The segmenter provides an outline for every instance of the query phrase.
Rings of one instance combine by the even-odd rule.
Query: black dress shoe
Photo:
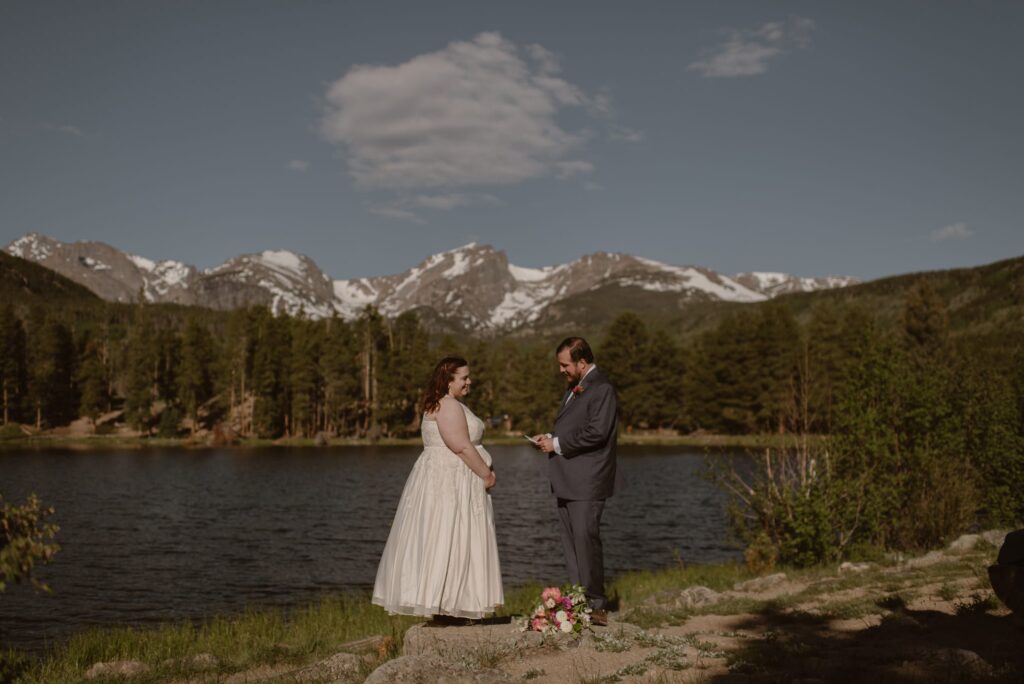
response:
[[[608,615],[606,610],[593,610],[591,613],[591,625],[606,627],[608,624]]]

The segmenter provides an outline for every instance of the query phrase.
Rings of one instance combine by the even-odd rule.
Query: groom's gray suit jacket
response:
[[[616,454],[618,402],[614,388],[599,368],[593,368],[579,384],[584,389],[567,403],[571,391],[565,393],[551,436],[558,438],[561,454],[549,453],[548,473],[553,493],[560,499],[575,500],[603,500],[612,496],[616,489]]]

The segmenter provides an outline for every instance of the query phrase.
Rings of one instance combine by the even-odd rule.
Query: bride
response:
[[[467,361],[458,357],[446,357],[437,364],[424,394],[421,432],[425,448],[415,463],[404,488],[377,572],[372,601],[392,614],[480,619],[504,602],[491,499],[488,490],[496,483],[491,457],[481,444],[484,424],[459,400],[469,393],[471,383]]]

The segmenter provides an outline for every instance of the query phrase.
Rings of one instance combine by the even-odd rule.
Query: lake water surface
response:
[[[370,589],[404,482],[420,450],[414,447],[273,448],[263,449],[197,450],[172,449],[0,452],[0,492],[8,502],[21,502],[32,491],[55,508],[61,549],[53,563],[38,574],[53,587],[53,595],[37,595],[21,584],[0,595],[0,644],[38,651],[85,627],[100,625],[142,625],[239,611],[252,606],[294,606],[313,600],[323,592]],[[738,546],[728,538],[723,495],[703,477],[704,453],[676,447],[620,447],[619,461],[626,488],[606,505],[603,523],[606,573],[611,577],[632,569],[651,569],[677,563],[709,563],[740,557]],[[490,446],[499,483],[492,493],[502,569],[506,588],[534,580],[558,584],[566,581],[552,498],[544,474],[544,456],[525,446]]]

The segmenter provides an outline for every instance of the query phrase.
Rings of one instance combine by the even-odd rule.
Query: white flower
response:
[[[545,603],[545,606],[549,609],[551,609],[555,607],[556,603],[554,599],[549,597]]]
[[[555,620],[559,623],[563,623],[568,620],[568,616],[565,611],[559,610],[555,615]]]
[[[560,630],[564,633],[570,633],[573,629],[573,624],[567,620],[562,622],[560,626]]]

